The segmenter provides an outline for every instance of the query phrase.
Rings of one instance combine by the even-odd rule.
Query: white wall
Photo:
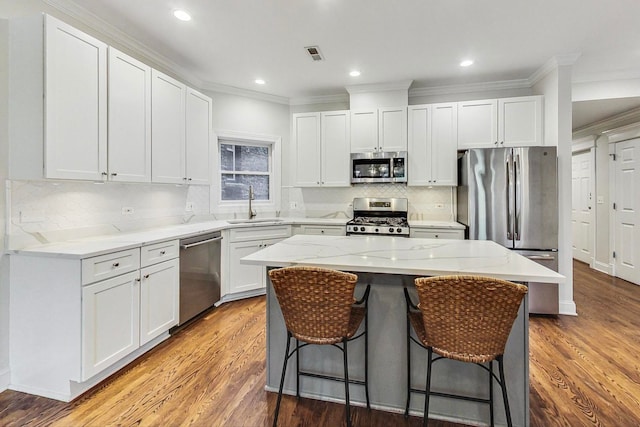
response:
[[[0,19],[0,242],[4,242],[5,234],[5,213],[6,209],[5,202],[5,188],[4,184],[8,171],[8,85],[8,21]],[[9,382],[9,284],[8,275],[9,271],[8,258],[4,253],[4,244],[0,255],[0,391],[5,390]]]

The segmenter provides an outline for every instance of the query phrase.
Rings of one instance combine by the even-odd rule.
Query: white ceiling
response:
[[[269,0],[43,0],[49,4],[93,16],[118,29],[170,63],[177,64],[206,86],[223,85],[265,93],[291,99],[345,94],[345,85],[381,83],[413,79],[412,89],[441,86],[528,79],[549,60],[556,55],[581,54],[573,66],[573,82],[640,78],[640,0]],[[308,57],[304,46],[319,45],[326,61],[315,63]],[[178,21],[171,13],[176,7],[188,10],[194,18],[189,22]],[[470,68],[459,68],[459,62],[467,57],[476,61]],[[589,111],[588,120],[601,119],[586,105],[582,106]],[[363,73],[356,79],[347,74],[356,68]],[[268,83],[260,87],[253,82],[258,76]],[[10,0],[9,8],[16,8],[20,0]]]

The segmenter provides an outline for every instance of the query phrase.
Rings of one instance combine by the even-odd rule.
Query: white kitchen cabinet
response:
[[[411,227],[410,232],[410,237],[413,238],[445,239],[449,239],[464,240],[464,230],[441,228],[434,227],[432,228],[419,228]]]
[[[346,236],[346,226],[342,225],[334,225],[306,224],[301,225],[296,225],[292,227],[292,234],[320,235],[341,236]]]
[[[175,258],[171,260],[141,268],[140,273],[140,345],[145,344],[178,324],[179,318],[179,259]]]
[[[377,152],[392,151],[407,151],[407,107],[387,107],[383,108],[364,110],[351,110],[351,153],[357,153]]]
[[[140,344],[139,337],[140,293],[139,272],[135,271],[96,283],[82,288],[82,381],[87,380],[138,348]]]
[[[39,179],[43,178],[101,180],[107,169],[107,45],[88,35],[50,16],[39,15],[12,20],[10,27],[9,102],[12,113],[9,119],[10,166],[9,177],[15,179]]]
[[[509,98],[482,100],[458,102],[458,149],[525,146],[543,145],[543,96],[526,96]]]
[[[220,302],[225,302],[247,297],[264,294],[266,287],[266,275],[264,267],[244,264],[240,262],[242,258],[291,236],[291,225],[280,225],[278,226],[268,226],[237,228],[229,230],[228,238],[224,238],[223,253],[223,296]]]
[[[17,390],[66,401],[71,400],[92,387],[168,337],[168,330],[178,323],[179,279],[178,240],[120,250],[92,257],[75,258],[12,254],[10,258],[11,309],[10,315],[12,386]]]
[[[109,113],[108,122],[108,180],[113,181],[138,182],[151,182],[151,67],[109,46],[109,75],[108,98]]]
[[[212,129],[212,99],[205,95],[191,88],[187,88],[185,111],[186,116],[185,157],[185,175],[189,184],[196,184],[209,185],[210,181],[210,145]]]
[[[152,70],[152,182],[186,184],[185,159],[185,113],[186,85],[156,70]]]
[[[409,106],[408,111],[408,185],[447,186],[455,186],[457,181],[457,106],[454,102],[441,104],[421,105]]]
[[[295,181],[297,186],[304,187],[329,186],[334,187],[350,186],[349,172],[350,150],[350,116],[348,111],[334,111],[330,112],[293,114],[293,123],[294,154],[296,173]]]

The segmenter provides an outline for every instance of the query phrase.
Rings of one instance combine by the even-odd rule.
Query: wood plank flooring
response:
[[[275,407],[275,394],[264,392],[265,374],[265,298],[253,298],[226,304],[214,310],[76,401],[65,403],[11,391],[0,392],[0,426],[246,426],[250,427],[270,425]],[[531,426],[640,426],[640,287],[591,270],[577,261],[574,265],[574,296],[580,317],[532,317],[530,322]],[[281,409],[280,426],[337,426],[343,424],[345,410],[342,405],[285,396]],[[422,419],[360,408],[352,408],[354,426],[419,426]],[[453,427],[457,424],[437,421],[429,424],[436,427]]]

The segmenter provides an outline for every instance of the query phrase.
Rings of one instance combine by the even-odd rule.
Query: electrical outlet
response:
[[[132,215],[134,212],[135,211],[133,207],[122,207],[122,215]]]
[[[187,202],[186,204],[185,211],[188,212],[193,212],[194,210],[194,204],[191,202]]]
[[[598,196],[597,199],[597,204],[604,204],[604,197],[602,196]]]
[[[298,209],[298,205],[297,202],[293,201],[291,201],[290,204],[290,209],[293,210]]]

